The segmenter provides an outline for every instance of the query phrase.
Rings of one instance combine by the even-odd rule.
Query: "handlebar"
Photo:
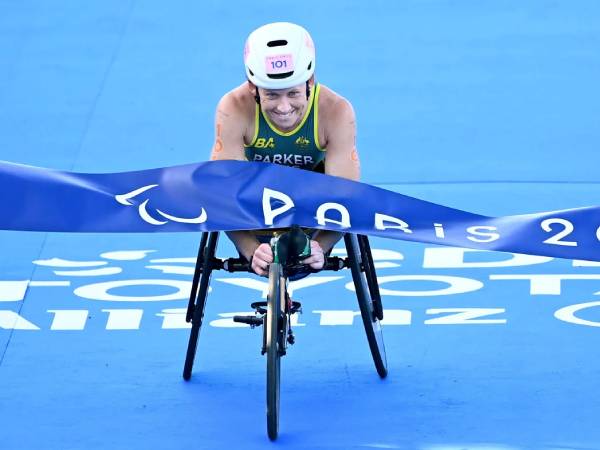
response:
[[[213,263],[213,268],[225,270],[231,273],[236,272],[252,272],[251,265],[248,261],[243,258],[230,258],[224,259],[214,258]],[[324,265],[322,269],[310,269],[309,272],[316,273],[325,270],[330,270],[337,271],[349,267],[348,258],[332,257],[326,257]]]

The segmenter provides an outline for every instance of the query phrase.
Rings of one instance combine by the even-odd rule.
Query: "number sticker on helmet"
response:
[[[292,54],[283,54],[281,55],[267,56],[265,59],[265,65],[266,73],[271,74],[277,74],[281,73],[292,72],[294,69]]]

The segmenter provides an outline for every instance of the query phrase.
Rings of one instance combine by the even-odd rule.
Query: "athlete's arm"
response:
[[[211,156],[211,160],[245,160],[244,147],[244,133],[248,120],[248,114],[244,111],[242,102],[234,93],[228,93],[222,98],[217,107],[215,118],[215,141]],[[268,244],[260,244],[254,235],[248,231],[231,231],[226,233],[238,250],[248,261],[252,261],[252,268],[258,275],[267,275],[268,264],[272,262],[272,252]]]
[[[331,114],[326,127],[326,142],[327,154],[325,162],[325,173],[327,174],[358,181],[360,178],[360,165],[358,155],[356,148],[356,124],[355,115],[352,106],[347,100],[340,98],[332,108]]]
[[[218,104],[215,116],[215,142],[212,149],[211,160],[244,160],[244,130],[247,119],[245,118],[239,101],[231,91],[223,97]]]
[[[325,161],[325,174],[337,176],[358,181],[360,177],[360,165],[356,148],[356,124],[354,111],[350,103],[339,96],[330,107],[326,117],[327,121],[325,130],[327,154]],[[320,230],[315,234],[314,239],[320,248],[315,247],[311,242],[313,254],[303,261],[316,269],[323,267],[324,256],[336,243],[342,237],[342,233]]]

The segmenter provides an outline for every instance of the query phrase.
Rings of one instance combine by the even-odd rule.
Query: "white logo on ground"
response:
[[[191,325],[185,321],[187,300],[191,287],[191,276],[194,271],[196,257],[174,257],[145,259],[156,250],[114,250],[105,252],[89,260],[72,260],[54,256],[34,261],[36,279],[0,280],[0,304],[24,301],[30,289],[59,290],[67,289],[76,298],[99,302],[96,307],[89,303],[67,309],[46,309],[50,319],[24,317],[11,306],[0,308],[0,329],[33,330],[85,330],[88,322],[103,317],[105,330],[139,330],[145,315],[162,318],[161,329],[186,329]],[[382,324],[388,326],[405,326],[420,323],[427,326],[457,325],[464,326],[505,326],[509,321],[508,310],[500,305],[464,305],[462,295],[490,289],[499,284],[514,284],[515,288],[521,287],[523,295],[531,298],[564,295],[566,285],[578,283],[599,283],[600,273],[549,273],[548,269],[539,269],[534,273],[512,273],[511,268],[538,267],[550,264],[566,269],[564,261],[546,257],[505,253],[492,253],[480,250],[435,247],[423,249],[423,258],[416,264],[423,269],[451,269],[458,272],[468,268],[468,277],[435,273],[405,273],[407,258],[401,252],[372,248],[375,265],[384,270],[377,278],[386,306],[396,306],[394,297],[428,298],[453,297],[460,303],[434,307],[430,305],[407,309],[386,308]],[[572,325],[600,328],[600,300],[552,307],[553,318]],[[354,307],[339,309],[320,309],[316,303],[296,326],[352,326],[360,323],[360,312]],[[355,291],[348,272],[344,276],[314,276],[289,283],[289,291],[302,299],[304,291],[337,282],[339,289]],[[209,289],[221,290],[224,285],[235,286],[264,297],[269,284],[261,278],[244,276],[218,277]],[[164,275],[138,278],[113,277],[126,271],[136,261],[142,262],[144,268]],[[247,325],[233,323],[232,317],[236,312],[221,311],[207,325],[218,328],[235,328]],[[575,260],[569,264],[578,271],[600,267],[600,263]],[[182,302],[164,310],[161,303],[166,301]],[[403,267],[403,274],[389,274],[388,270]],[[345,257],[345,250],[337,247],[332,253]],[[45,278],[47,270],[60,279]],[[132,307],[131,303],[143,304],[144,308]],[[156,302],[160,312],[149,306]],[[320,297],[315,291],[308,298]],[[596,287],[592,294],[600,297]],[[172,275],[185,276],[181,280]],[[108,301],[108,307],[99,306]]]

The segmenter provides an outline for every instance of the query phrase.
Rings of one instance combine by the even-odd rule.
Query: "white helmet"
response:
[[[247,39],[244,50],[244,60],[247,77],[253,84],[259,87],[269,89],[286,89],[303,83],[309,80],[315,71],[315,52],[314,45],[309,33],[301,26],[285,22],[278,22],[265,25],[252,32]]]

